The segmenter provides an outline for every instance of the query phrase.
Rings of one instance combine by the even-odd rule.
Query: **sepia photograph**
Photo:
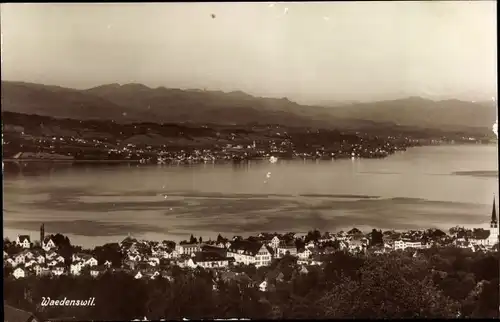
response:
[[[74,321],[138,321],[338,319],[437,319],[500,318],[497,44],[497,1],[202,2],[114,3],[4,3],[0,5],[3,210],[3,272],[4,322]]]

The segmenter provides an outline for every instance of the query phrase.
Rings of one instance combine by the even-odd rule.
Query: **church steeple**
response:
[[[491,219],[491,226],[492,228],[496,228],[498,224],[496,211],[495,198],[494,196],[493,205]]]
[[[42,225],[40,227],[40,245],[43,245],[43,243],[45,236],[44,224],[42,222]]]

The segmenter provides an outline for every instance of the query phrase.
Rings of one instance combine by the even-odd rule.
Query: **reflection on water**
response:
[[[48,232],[61,232],[74,236],[83,242],[99,243],[114,236],[125,236],[129,233],[157,239],[182,238],[191,234],[214,237],[219,233],[243,235],[263,231],[306,231],[311,229],[334,230],[354,227],[401,229],[424,227],[439,227],[445,229],[457,225],[478,225],[487,222],[493,193],[497,190],[497,178],[483,175],[496,170],[496,147],[488,146],[443,147],[416,148],[381,160],[342,160],[331,162],[280,161],[276,164],[258,162],[218,165],[211,164],[166,166],[127,164],[102,165],[93,164],[29,163],[23,164],[5,163],[4,216],[5,234],[34,231],[44,221]],[[265,178],[270,171],[272,176]]]
[[[53,175],[55,173],[62,173],[66,172],[71,169],[74,165],[72,163],[58,162],[16,162],[8,161],[4,163],[4,177],[7,179],[26,176],[31,177],[44,177]]]

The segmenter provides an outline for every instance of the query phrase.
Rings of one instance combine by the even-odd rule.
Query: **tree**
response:
[[[309,231],[305,238],[305,242],[308,243],[310,241],[318,242],[319,239],[321,239],[321,232],[319,230],[315,229],[314,231]]]
[[[465,228],[464,227],[456,226],[449,229],[450,236],[451,235],[457,235],[461,232],[465,231]]]
[[[475,309],[473,313],[473,318],[493,318],[498,319],[499,317],[498,305],[499,301],[499,281],[498,276],[496,279],[485,283],[481,292]]]
[[[301,250],[305,248],[305,243],[304,241],[300,239],[296,239],[295,241],[295,245],[297,249],[297,250]]]
[[[287,245],[293,242],[294,242],[294,234],[292,233],[288,233],[284,235],[283,238],[284,241]]]
[[[384,244],[383,239],[383,235],[381,230],[379,230],[373,229],[371,235],[370,246],[380,246]]]
[[[341,276],[344,275],[350,277],[354,279],[358,276],[358,272],[360,268],[364,265],[365,259],[361,257],[353,255],[349,253],[340,251],[342,252],[336,252],[328,256],[325,260],[325,265],[324,270],[325,280],[327,283],[331,283],[338,282]]]
[[[487,256],[479,259],[475,261],[472,265],[472,271],[475,276],[477,281],[485,280],[490,281],[498,277],[499,273],[499,265],[498,256],[490,255]]]
[[[189,242],[191,244],[197,243],[197,239],[191,234]]]
[[[122,252],[118,243],[109,243],[102,246],[98,246],[91,252],[96,258],[100,264],[104,264],[107,260],[111,262],[113,267],[120,268],[124,257]]]
[[[61,248],[62,247],[70,247],[71,245],[70,241],[68,237],[63,235],[59,233],[58,233],[54,235],[50,235],[51,238],[57,247]]]
[[[162,243],[162,244],[166,245],[168,249],[175,249],[176,243],[173,241],[164,240]]]
[[[202,243],[203,241],[202,237],[200,235],[199,239],[199,243]]]
[[[216,242],[219,243],[220,243],[224,242],[224,238],[219,234],[218,234]]]
[[[4,244],[4,251],[10,256],[14,255],[15,254],[20,253],[23,249],[23,248],[19,246],[14,243],[7,243],[9,244]]]
[[[363,233],[358,229],[355,227],[354,228],[347,232],[347,234],[352,235],[358,235]]]
[[[327,318],[448,318],[456,317],[458,310],[458,304],[445,296],[433,285],[432,279],[428,277],[421,278],[428,274],[426,264],[397,254],[392,254],[388,256],[378,256],[370,259],[360,271],[360,278],[356,280],[344,275],[341,276],[340,283],[334,285],[333,289],[327,292],[320,300],[322,315]]]
[[[3,272],[4,279],[10,276],[13,272],[13,267],[9,265],[4,265]]]

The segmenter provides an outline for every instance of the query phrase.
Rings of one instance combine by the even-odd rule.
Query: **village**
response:
[[[45,236],[43,224],[40,229],[40,240],[33,243],[29,235],[21,235],[13,242],[4,239],[4,273],[9,277],[17,279],[33,276],[56,276],[66,275],[77,276],[88,275],[96,277],[107,272],[125,272],[132,275],[137,279],[153,279],[160,277],[172,280],[172,268],[176,266],[180,268],[195,269],[199,267],[215,271],[218,276],[236,275],[240,268],[245,266],[266,267],[270,266],[274,260],[279,260],[285,257],[292,257],[301,268],[301,272],[306,273],[311,266],[322,266],[325,257],[338,251],[368,256],[400,251],[413,251],[415,257],[419,250],[435,247],[450,247],[467,248],[474,252],[481,251],[486,252],[498,249],[498,223],[494,204],[489,231],[481,228],[467,229],[458,226],[451,229],[446,233],[438,229],[416,230],[402,232],[373,230],[366,235],[356,227],[346,232],[322,233],[317,230],[311,231],[306,234],[288,233],[284,234],[272,233],[263,233],[243,239],[240,235],[228,240],[220,235],[214,240],[204,241],[191,236],[190,240],[177,243],[170,241],[161,242],[138,240],[129,236],[119,243],[103,245],[92,250],[84,250],[79,247],[71,246],[68,239],[60,234]],[[254,281],[261,291],[266,291],[268,282],[265,277],[262,281]]]

